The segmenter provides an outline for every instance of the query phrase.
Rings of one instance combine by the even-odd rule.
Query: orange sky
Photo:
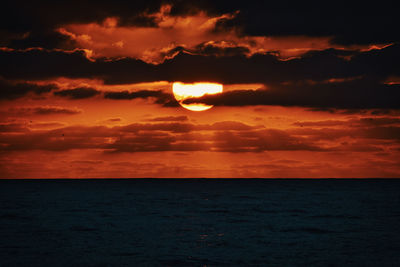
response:
[[[397,137],[381,131],[400,124],[400,116],[381,116],[366,114],[346,114],[310,111],[305,108],[270,106],[236,107],[215,107],[205,112],[193,112],[180,107],[163,107],[153,103],[151,99],[121,100],[104,99],[100,96],[86,99],[74,100],[49,94],[40,96],[30,95],[14,101],[2,101],[0,112],[2,119],[0,135],[3,149],[0,155],[2,160],[1,178],[52,178],[162,177],[311,177],[396,177],[400,174],[398,153],[400,146]],[[171,83],[156,83],[164,90],[171,90]],[[142,85],[123,85],[135,89]],[[103,90],[112,90],[106,86],[97,86]],[[67,80],[72,83],[80,81]],[[146,88],[153,88],[145,84]]]
[[[378,61],[381,55],[385,60],[398,50],[397,43],[389,41],[352,44],[337,44],[334,34],[315,36],[305,34],[265,35],[248,35],[239,27],[220,28],[221,22],[233,20],[240,14],[239,10],[214,15],[201,10],[184,15],[172,15],[170,5],[165,5],[155,12],[146,11],[141,15],[154,21],[155,25],[125,25],[117,15],[94,21],[75,21],[53,25],[52,31],[69,40],[59,47],[49,48],[39,46],[23,47],[2,44],[1,55],[12,62],[1,68],[0,81],[3,89],[0,100],[0,178],[108,178],[163,177],[184,178],[188,177],[265,178],[337,178],[400,177],[400,113],[390,94],[398,95],[398,73],[380,66],[391,65],[385,61]],[[201,101],[208,101],[215,106],[208,111],[194,112],[180,107],[172,95],[172,82],[181,80],[193,82],[224,82],[224,94],[215,98],[207,96]],[[388,96],[373,95],[387,89]],[[17,40],[29,38],[28,32]]]

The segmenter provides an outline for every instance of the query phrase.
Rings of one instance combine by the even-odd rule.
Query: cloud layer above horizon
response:
[[[92,177],[400,177],[400,35],[396,29],[398,15],[389,1],[368,5],[333,2],[326,8],[327,3],[313,1],[299,4],[232,1],[120,1],[61,1],[55,2],[7,1],[0,17],[0,140],[1,178]],[[170,90],[174,81],[189,82],[217,82],[225,85],[223,94],[186,99],[185,103],[203,103],[215,106],[207,112],[190,112],[180,107]]]

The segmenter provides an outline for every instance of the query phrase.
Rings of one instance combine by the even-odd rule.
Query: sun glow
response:
[[[186,99],[191,98],[201,97],[207,94],[215,94],[222,93],[223,89],[223,85],[216,83],[202,83],[204,82],[196,83],[186,84],[179,82],[173,82],[172,88],[175,99],[179,102],[181,106],[189,110],[194,111],[204,111],[210,109],[213,105],[208,105],[201,103],[185,104],[182,102]]]

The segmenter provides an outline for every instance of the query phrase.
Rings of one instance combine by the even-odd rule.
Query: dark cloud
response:
[[[396,75],[400,73],[400,68],[393,58],[400,58],[400,45],[393,45],[384,49],[363,52],[329,49],[321,51],[311,51],[299,58],[283,61],[273,54],[256,54],[250,57],[242,55],[220,57],[210,56],[192,55],[185,53],[181,53],[172,59],[159,66],[163,73],[168,74],[167,80],[196,81],[202,80],[215,81],[225,83],[264,83],[269,84],[283,82],[297,82],[309,80],[316,81],[323,81],[331,79],[343,79],[359,77],[365,77],[383,80],[392,75]]]
[[[236,1],[228,0],[215,1],[207,0],[196,1],[192,0],[185,1],[177,0],[149,0],[145,1],[43,1],[39,2],[25,1],[7,1],[3,4],[0,23],[1,28],[13,32],[26,32],[47,29],[53,29],[61,25],[72,23],[80,23],[101,22],[108,17],[120,17],[120,25],[134,25],[152,27],[157,25],[156,18],[148,15],[159,11],[162,4],[172,4],[171,15],[183,15],[194,14],[204,10],[207,14],[218,15],[240,11],[233,19],[226,18],[219,20],[216,30],[227,30],[234,29],[244,35],[265,36],[324,36],[333,37],[335,43],[346,44],[385,43],[399,41],[399,35],[396,30],[397,22],[397,11],[393,1],[382,1],[377,4],[361,4],[357,2],[342,1],[329,3],[319,1],[295,2]]]
[[[101,93],[95,89],[87,87],[82,87],[78,88],[70,89],[65,90],[57,91],[52,94],[63,97],[68,97],[72,99],[80,99],[89,98],[97,95]]]
[[[216,132],[214,137],[216,141],[214,150],[222,152],[259,152],[273,150],[297,150],[320,151],[323,149],[301,137],[296,137],[289,134],[284,131],[275,129],[267,129],[265,130],[245,132],[244,133],[238,132],[225,132],[227,131]]]
[[[77,114],[82,113],[82,110],[75,108],[68,108],[57,106],[40,106],[36,107],[15,107],[8,109],[8,113],[12,115],[26,116],[33,115],[52,115],[56,114],[73,115]]]
[[[38,47],[48,49],[56,49],[54,48],[63,49],[73,49],[77,47],[77,43],[68,36],[60,33],[54,30],[46,30],[42,31],[28,32],[22,35],[13,38],[9,38],[10,40],[3,44],[9,47],[19,49],[25,49],[34,47]]]
[[[181,53],[159,65],[148,64],[140,60],[125,58],[112,60],[108,59],[99,59],[93,62],[87,58],[84,50],[77,50],[70,52],[43,50],[36,49],[23,51],[19,50],[11,51],[0,50],[0,57],[1,61],[0,70],[4,78],[13,79],[23,78],[28,79],[42,79],[62,76],[73,78],[100,78],[109,84],[115,84],[158,81],[162,80],[171,81],[213,81],[225,83],[262,83],[299,82],[308,80],[321,81],[332,79],[344,79],[358,77],[366,77],[370,79],[383,80],[390,76],[400,75],[400,68],[393,58],[400,58],[400,45],[393,45],[384,49],[361,52],[353,52],[330,49],[318,52],[314,51],[306,54],[300,58],[285,61],[279,60],[277,56],[272,54],[256,54],[250,57],[242,55],[219,57],[213,56],[195,55]],[[351,59],[345,58],[350,55]]]
[[[138,126],[137,130],[138,129],[147,130],[145,129],[158,130],[165,130],[175,132],[179,132],[202,131],[240,131],[253,130],[263,128],[263,126],[250,126],[246,124],[240,122],[234,121],[221,121],[223,122],[218,122],[211,124],[194,124],[185,122],[181,122],[150,124],[132,124],[127,128],[131,130],[133,126]]]
[[[354,109],[356,108],[348,109],[324,108],[308,108],[307,110],[314,112],[326,112],[332,114],[356,115],[377,116],[398,116],[400,115],[400,111],[395,109],[387,109],[383,108],[379,109]]]
[[[155,131],[164,131],[178,133],[186,133],[194,131],[238,131],[253,130],[258,129],[263,127],[259,126],[251,126],[244,124],[240,122],[231,121],[217,122],[213,124],[196,124],[185,122],[179,121],[164,121],[159,123],[136,123],[124,126],[118,126],[118,130],[125,132]]]
[[[72,161],[69,163],[76,164],[92,164],[97,165],[105,163],[103,162],[105,161],[97,160],[74,160],[76,161]]]
[[[396,125],[400,125],[400,118],[396,117],[386,117],[378,118],[366,117],[358,120],[352,119],[354,120],[349,120],[349,122],[353,127],[362,126],[381,126]]]
[[[347,1],[331,2],[330,3],[318,1],[286,2],[287,1],[273,2],[257,1],[257,3],[250,1],[237,1],[231,2],[219,1],[215,4],[219,10],[224,10],[228,7],[232,9],[240,10],[240,13],[232,19],[223,19],[218,22],[217,29],[238,29],[243,35],[266,36],[286,36],[290,35],[307,36],[321,36],[334,37],[333,41],[338,44],[342,44],[346,45],[353,44],[388,43],[399,41],[399,34],[395,31],[396,19],[396,10],[392,1],[384,1],[374,5],[361,4],[357,1],[351,2]]]
[[[20,82],[13,82],[5,80],[0,78],[0,99],[6,99],[11,100],[19,98],[24,96],[28,94],[29,93],[33,93],[39,95],[45,93],[47,93],[57,88],[56,85],[51,84],[47,85],[39,85],[30,83]]]
[[[196,55],[207,56],[224,57],[241,56],[249,54],[250,52],[249,48],[245,47],[235,44],[228,44],[222,41],[218,42],[212,41],[204,42],[197,45],[192,48],[189,48],[181,46],[176,46],[164,52],[160,52],[160,57],[165,59],[172,58],[181,53],[181,54]]]
[[[24,96],[30,93],[33,93],[37,95],[53,91],[53,94],[59,96],[64,97],[68,97],[72,99],[77,99],[90,98],[101,93],[95,89],[87,87],[82,87],[71,89],[62,90],[56,91],[55,90],[59,89],[57,85],[53,84],[40,85],[28,82],[18,82],[2,79],[0,77],[0,99],[4,99],[13,100]]]
[[[248,53],[250,53],[250,51],[247,47],[237,46],[238,45],[232,46],[224,45],[223,43],[209,42],[205,42],[207,43],[202,43],[196,46],[193,50],[189,50],[190,52],[202,55],[209,56],[229,57],[233,56],[244,55]]]
[[[42,47],[45,48],[77,48],[77,44],[67,37],[57,32],[57,28],[66,24],[77,23],[90,23],[94,22],[101,23],[108,17],[118,17],[120,26],[134,25],[145,27],[153,27],[157,26],[155,16],[148,16],[159,11],[163,1],[156,0],[125,2],[127,1],[112,2],[114,1],[87,1],[83,2],[75,1],[65,1],[61,0],[56,3],[52,1],[44,1],[36,2],[24,1],[5,1],[2,5],[2,9],[0,19],[0,30],[7,39],[1,43],[6,46],[16,48]]]
[[[2,8],[1,27],[16,32],[25,32],[34,30],[51,29],[65,24],[74,23],[84,23],[97,22],[101,23],[107,17],[121,17],[121,24],[126,25],[130,24],[143,26],[147,25],[151,26],[152,22],[147,20],[151,18],[144,18],[144,13],[154,13],[159,11],[162,1],[155,0],[127,2],[125,1],[93,1],[91,0],[83,2],[77,1],[65,1],[61,0],[56,2],[50,1],[42,1],[38,2],[26,1],[6,1]]]
[[[214,130],[233,130],[242,131],[260,128],[265,128],[262,126],[250,126],[240,122],[234,121],[223,121],[221,122],[217,122],[211,125],[211,129]],[[205,129],[207,128],[202,128]]]
[[[41,115],[61,114],[65,114],[70,115],[78,114],[82,112],[80,109],[74,109],[61,107],[53,106],[46,106],[42,107],[37,107],[32,110],[34,114]]]
[[[307,127],[325,127],[338,126],[342,126],[346,124],[347,122],[348,121],[334,120],[327,120],[325,121],[309,121],[297,122],[293,123],[294,126]]]
[[[154,122],[167,121],[188,121],[188,117],[186,116],[166,116],[164,117],[157,117],[146,120],[149,121]]]
[[[74,149],[101,149],[112,152],[137,152],[160,151],[213,151],[236,152],[259,152],[267,150],[321,150],[301,137],[295,137],[280,130],[267,130],[235,122],[221,122],[210,125],[197,125],[186,123],[172,123],[134,124],[109,128],[102,126],[94,126],[90,127],[78,126],[65,127],[53,130],[43,131],[30,131],[23,133],[24,128],[18,129],[19,135],[6,132],[0,134],[1,149],[6,151],[19,150],[43,150],[58,151]],[[200,133],[205,130],[208,134]]]
[[[356,114],[361,115],[380,116],[385,115],[400,115],[399,111],[398,110],[390,109],[346,109],[324,108],[310,108],[306,110],[308,110],[314,112],[325,112],[333,114],[339,114],[352,115]]]
[[[359,130],[359,136],[365,138],[370,138],[381,139],[385,140],[389,139],[397,140],[399,143],[400,139],[400,127],[396,126],[384,126],[382,127],[372,127],[367,130],[369,131],[363,131]]]
[[[28,125],[29,128],[59,128],[65,126],[65,124],[64,123],[56,122],[30,122]]]
[[[388,77],[400,75],[400,67],[395,59],[400,57],[400,45],[393,45],[385,48],[362,52],[329,49],[322,51],[312,51],[299,58],[283,61],[272,54],[256,54],[250,57],[242,55],[228,56],[209,56],[181,53],[159,65],[148,64],[140,60],[130,58],[89,60],[83,50],[68,52],[38,49],[22,50],[0,50],[0,72],[6,79],[46,79],[59,77],[103,79],[106,84],[117,84],[158,81],[181,81],[185,82],[202,81],[214,81],[226,84],[239,83],[264,83],[268,89],[251,91],[233,91],[213,96],[206,96],[199,100],[193,99],[186,102],[202,101],[209,104],[230,106],[263,105],[300,106],[321,109],[399,109],[399,84],[384,84]],[[143,90],[135,92],[106,92],[105,97],[111,99],[155,98],[155,103],[170,107],[179,105],[170,94],[160,91]]]
[[[142,90],[141,91],[129,92],[130,91],[110,92],[106,92],[104,96],[105,98],[119,100],[129,100],[139,98],[159,97],[164,95],[164,92],[162,91]]]
[[[371,110],[371,115],[378,115],[376,116],[385,115],[400,115],[399,111],[388,109],[381,109],[379,110]]]
[[[328,127],[337,126],[358,127],[364,127],[383,126],[396,125],[400,125],[400,118],[396,117],[383,117],[379,118],[371,117],[366,117],[364,118],[344,120],[335,120],[313,121],[302,121],[293,123],[294,126],[307,127]]]
[[[111,152],[138,152],[161,151],[214,151],[235,153],[240,152],[287,151],[358,151],[362,152],[379,151],[390,144],[399,146],[400,127],[392,125],[377,126],[373,125],[342,128],[326,128],[317,129],[305,127],[291,128],[285,130],[264,128],[230,121],[204,125],[198,124],[172,122],[152,123],[138,123],[121,126],[110,127],[100,126],[72,126],[49,130],[31,130],[28,124],[4,123],[0,125],[0,137],[1,149],[6,151],[19,150],[43,150],[58,151],[74,149],[98,149]],[[332,143],[333,139],[342,141]]]
[[[364,138],[370,139],[387,140],[393,140],[399,142],[400,140],[400,126],[373,126],[371,127],[345,128],[342,129],[338,128],[330,128],[326,127],[318,129],[314,128],[298,128],[289,130],[288,133],[297,136],[308,136],[309,140],[319,141],[326,140],[331,140],[331,141],[347,137],[349,137],[360,140]],[[372,143],[369,141],[370,145]]]
[[[29,131],[29,130],[26,125],[26,124],[17,123],[13,122],[8,122],[6,123],[0,123],[0,133],[11,132],[9,133],[21,132],[25,132]]]
[[[400,98],[400,85],[388,85],[377,82],[373,82],[366,80],[358,80],[349,82],[337,83],[326,83],[303,85],[275,85],[271,88],[266,90],[242,90],[230,91],[216,95],[209,95],[199,98],[188,99],[183,102],[187,104],[194,103],[202,103],[219,106],[235,106],[266,105],[297,106],[308,107],[342,109],[374,109],[379,108],[388,109],[400,109],[400,102],[396,100]]]
[[[50,128],[59,128],[65,126],[65,124],[58,122],[38,122],[26,121],[20,122],[22,121],[18,122],[8,122],[0,123],[0,132],[7,132],[11,133],[24,132],[30,132],[32,128],[33,129]]]
[[[127,91],[111,92],[106,92],[103,97],[107,99],[120,100],[129,100],[141,98],[151,98],[155,99],[155,103],[160,104],[166,107],[177,107],[180,105],[179,104],[175,99],[172,94],[167,93],[161,90],[142,90],[138,91],[131,92]]]
[[[157,77],[154,65],[144,63],[143,61],[129,58],[116,60],[100,59],[94,62],[88,59],[85,51],[80,49],[68,52],[56,50],[33,49],[27,50],[11,50],[13,51],[0,50],[0,72],[5,78],[12,79],[22,79],[37,80],[61,77],[80,78],[98,78],[103,79],[108,83],[131,83],[147,81],[153,81]]]

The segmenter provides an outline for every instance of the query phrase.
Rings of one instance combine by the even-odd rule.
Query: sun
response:
[[[172,90],[175,98],[179,103],[183,107],[189,110],[194,111],[204,111],[209,109],[213,107],[212,105],[208,105],[201,103],[183,104],[184,99],[201,97],[207,94],[217,94],[222,93],[223,89],[223,84],[202,82],[194,83],[189,83],[187,84],[179,82],[174,82],[172,86]]]

